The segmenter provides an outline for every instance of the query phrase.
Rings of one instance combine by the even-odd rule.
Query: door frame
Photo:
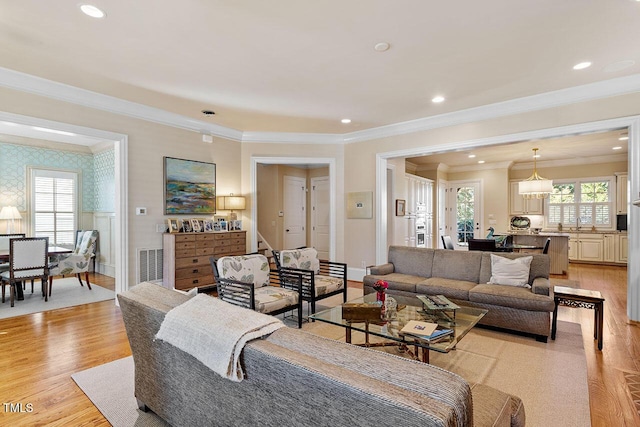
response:
[[[337,241],[336,237],[337,233],[336,198],[337,193],[336,180],[336,158],[294,157],[266,157],[252,156],[250,164],[250,180],[251,218],[249,230],[251,242],[251,252],[257,251],[257,199],[257,170],[258,164],[272,164],[295,165],[305,164],[312,165],[327,165],[329,168],[329,177],[330,195],[329,199],[330,207],[330,260],[335,260],[336,255]]]
[[[636,195],[640,195],[640,171],[637,167],[640,162],[640,115],[625,117],[536,130],[517,133],[456,142],[447,142],[433,145],[380,153],[376,153],[376,202],[376,264],[386,263],[387,257],[387,194],[386,179],[387,159],[419,156],[458,150],[462,151],[484,146],[506,144],[511,142],[547,138],[553,138],[583,133],[614,130],[628,127],[628,176],[630,200],[628,201],[629,251],[629,259],[640,259],[640,206],[635,206],[631,204]],[[630,319],[635,320],[640,319],[640,265],[636,263],[629,263],[627,273],[627,313]]]
[[[483,220],[483,179],[477,179],[475,180],[464,180],[448,181],[447,187],[451,190],[456,187],[472,186],[476,187],[477,192],[474,196],[474,223],[477,219],[477,226],[474,230],[474,238],[483,238],[482,230],[484,229]],[[457,237],[457,195],[452,191],[447,193],[448,197],[445,203],[450,208],[455,210],[449,210],[449,216],[446,220],[449,225],[454,228],[450,233],[455,248],[466,247],[458,245],[457,238],[453,237],[454,232]]]
[[[128,171],[127,167],[128,161],[128,135],[92,128],[11,113],[0,111],[0,121],[7,121],[29,126],[37,126],[102,139],[113,143],[114,147],[115,204],[115,291],[117,295],[129,289],[129,252],[128,229]],[[119,305],[117,297],[114,304]]]

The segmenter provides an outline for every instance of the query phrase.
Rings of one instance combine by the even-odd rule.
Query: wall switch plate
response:
[[[147,213],[147,208],[145,207],[136,207],[136,215],[146,215]]]

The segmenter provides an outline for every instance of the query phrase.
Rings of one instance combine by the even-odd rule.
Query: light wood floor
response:
[[[71,379],[73,373],[130,355],[130,350],[120,312],[112,300],[83,306],[0,320],[0,413],[0,425],[50,425],[55,426],[110,425]],[[568,275],[556,276],[580,281],[582,288],[600,290],[606,299],[605,305],[604,348],[601,353],[593,339],[593,311],[560,307],[559,319],[581,323],[587,360],[592,426],[639,426],[640,419],[634,407],[623,376],[624,371],[640,372],[640,327],[627,321],[626,310],[626,268],[572,264]],[[97,275],[91,278],[92,282],[108,288],[113,286],[113,281],[108,277]],[[6,304],[0,306],[2,310],[11,308]],[[356,281],[349,286],[360,286]]]

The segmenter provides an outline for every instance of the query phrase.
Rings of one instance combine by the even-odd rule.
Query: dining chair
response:
[[[496,252],[496,243],[495,239],[468,239],[468,247],[469,251],[485,251]]]
[[[4,250],[9,251],[10,247],[10,239],[15,238],[22,238],[26,235],[22,233],[14,233],[12,234],[0,234],[0,250]],[[0,273],[4,272],[9,270],[9,262],[4,263],[0,263]]]
[[[77,234],[76,243],[75,247],[71,254],[60,258],[57,264],[51,266],[49,277],[49,296],[51,296],[53,280],[53,276],[75,274],[79,281],[81,286],[84,286],[80,273],[85,273],[85,278],[88,288],[91,289],[89,278],[89,263],[95,256],[96,243],[98,236],[98,230],[87,230]]]
[[[10,263],[9,270],[4,272],[0,273],[0,280],[2,284],[2,302],[5,303],[5,288],[8,284],[10,288],[10,297],[11,307],[14,307],[15,291],[15,287],[21,282],[30,279],[40,279],[42,284],[42,292],[46,302],[48,299],[46,285],[49,273],[48,256],[48,237],[42,237],[30,238],[23,237],[10,239]]]
[[[542,254],[548,254],[549,246],[550,246],[551,238],[547,238],[547,239],[543,248]]]

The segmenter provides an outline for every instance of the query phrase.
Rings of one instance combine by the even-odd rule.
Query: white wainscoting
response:
[[[96,267],[97,272],[111,277],[115,277],[115,263],[116,259],[115,248],[115,213],[105,212],[94,212],[92,220],[92,227],[87,227],[87,229],[91,228],[99,231],[97,262]]]

